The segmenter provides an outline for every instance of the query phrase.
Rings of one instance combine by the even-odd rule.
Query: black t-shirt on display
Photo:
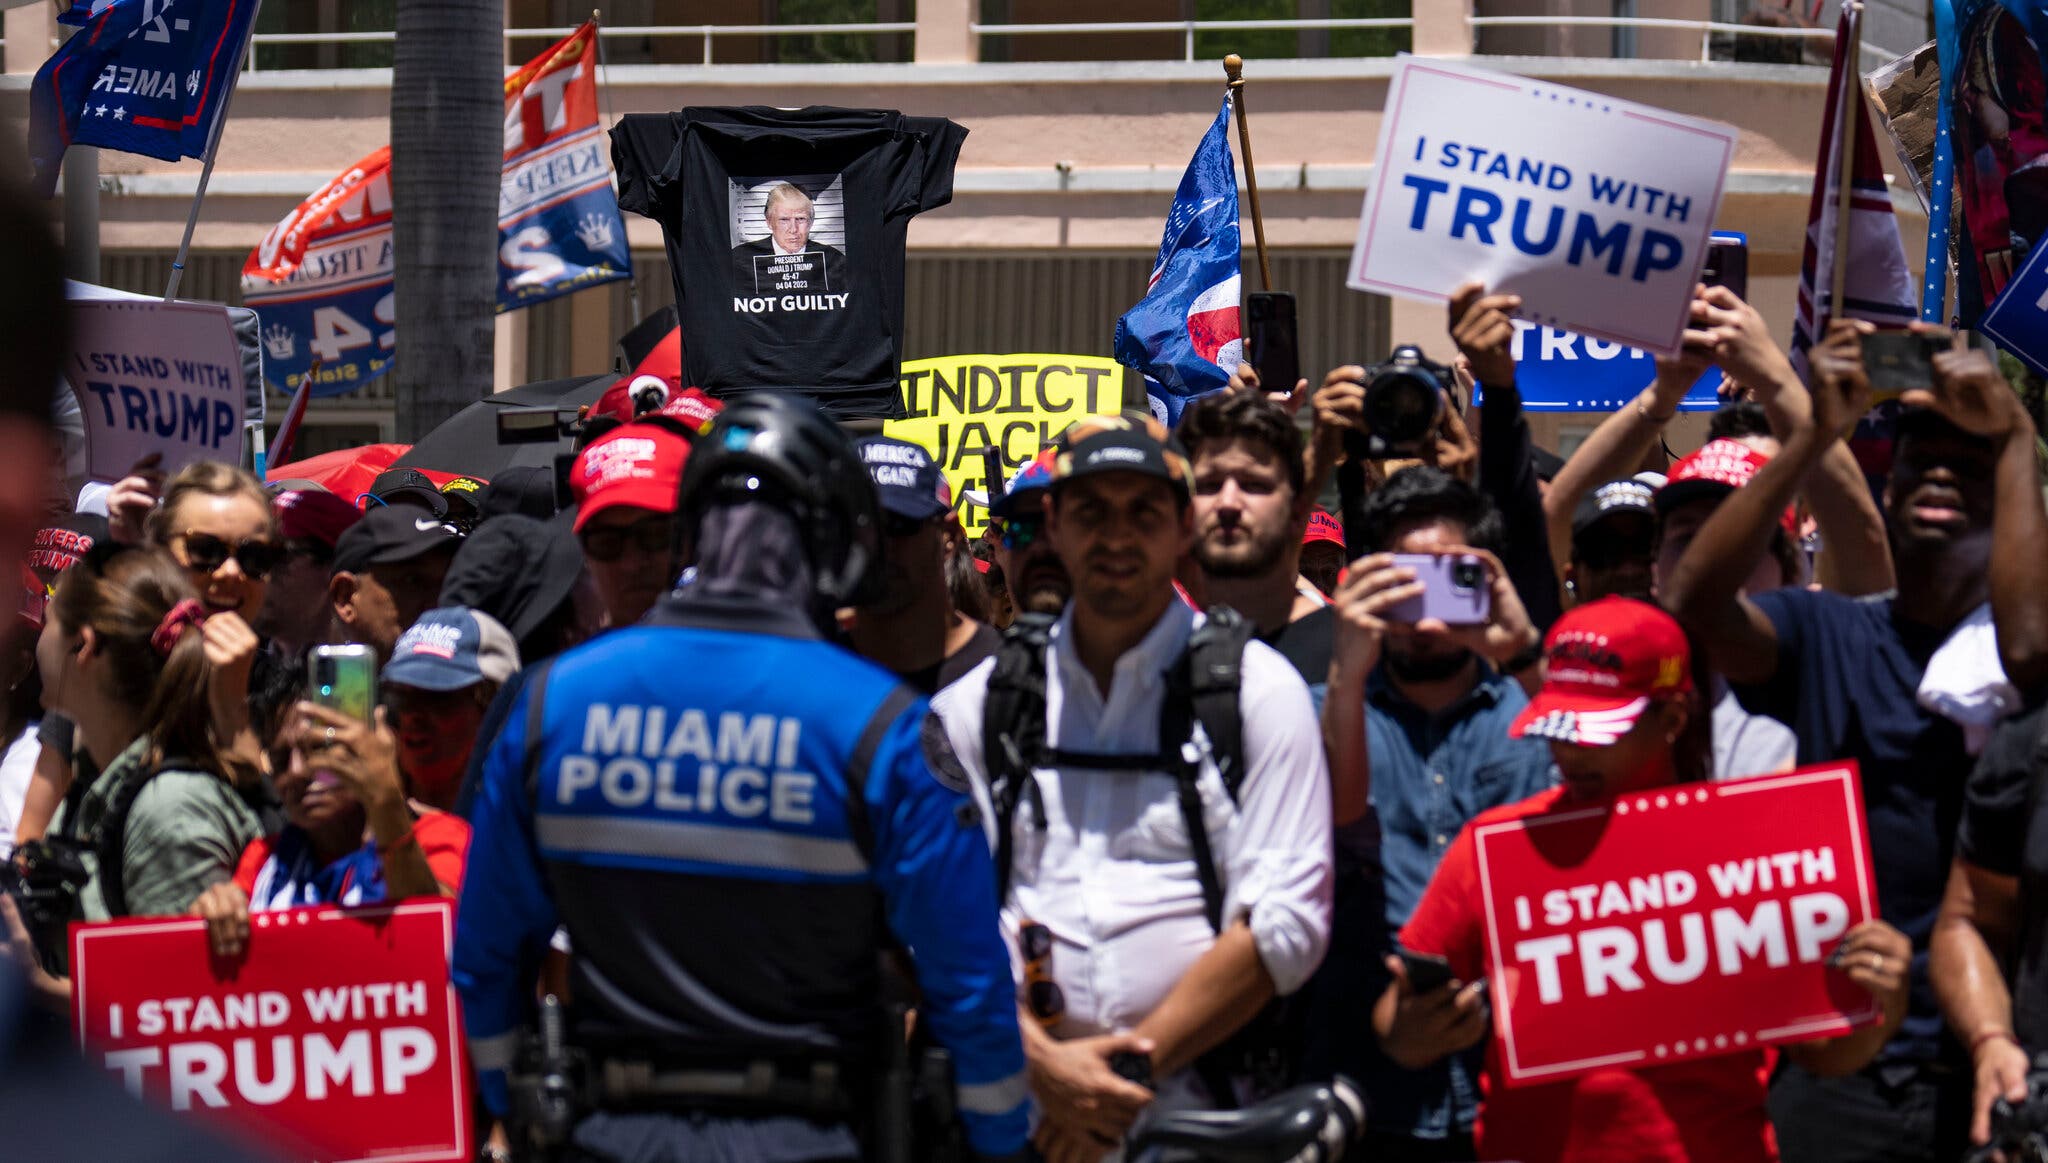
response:
[[[1988,872],[2019,878],[2019,922],[2009,979],[2014,1033],[2030,1052],[2048,1050],[2048,809],[2037,785],[2048,776],[2048,751],[2043,748],[2048,708],[2039,707],[1996,728],[1969,780],[1957,840],[1957,855]]]
[[[695,107],[668,114],[627,114],[611,132],[620,206],[659,221],[674,275],[688,381],[721,398],[760,388],[798,389],[820,402],[836,418],[890,418],[903,414],[897,375],[903,323],[904,249],[910,217],[951,202],[955,164],[967,130],[947,120],[876,110]],[[770,205],[803,222],[794,227],[770,225]]]

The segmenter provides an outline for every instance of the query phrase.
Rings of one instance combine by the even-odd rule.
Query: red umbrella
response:
[[[325,453],[287,464],[269,466],[268,475],[269,481],[306,480],[320,485],[336,495],[354,503],[368,490],[375,477],[390,468],[395,460],[410,450],[411,445],[389,443],[362,446]],[[439,486],[459,474],[422,470]]]

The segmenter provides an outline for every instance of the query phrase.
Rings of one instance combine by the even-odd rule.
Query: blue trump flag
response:
[[[45,197],[53,193],[64,152],[72,143],[107,148],[171,161],[204,156],[235,80],[259,0],[95,0],[74,6],[60,19],[79,28],[39,70],[31,90],[30,151],[36,189]]]
[[[1227,95],[1218,116],[1202,139],[1177,189],[1146,296],[1117,321],[1113,353],[1118,362],[1144,373],[1154,413],[1173,426],[1189,399],[1225,387],[1241,356],[1240,292],[1241,284],[1241,240],[1235,171],[1227,137],[1232,106]]]

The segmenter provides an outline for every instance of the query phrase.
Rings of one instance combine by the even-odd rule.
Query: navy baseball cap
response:
[[[1572,524],[1572,538],[1576,542],[1593,528],[1611,519],[1630,514],[1641,515],[1654,526],[1658,515],[1655,501],[1656,491],[1647,483],[1631,477],[1609,481],[1592,490],[1583,497],[1576,508]]]
[[[400,636],[381,675],[382,682],[432,691],[452,691],[486,681],[502,684],[519,668],[518,651],[509,631],[495,619],[477,610],[457,606],[428,610]]]
[[[868,436],[856,442],[860,457],[875,485],[881,506],[890,513],[915,520],[928,520],[951,511],[951,488],[939,467],[922,447],[910,442],[886,436]]]

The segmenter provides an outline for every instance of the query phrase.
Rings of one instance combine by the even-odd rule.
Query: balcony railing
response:
[[[1064,22],[1052,23],[968,23],[967,32],[984,47],[1016,37],[1020,43],[1049,37],[1080,38],[1140,34],[1177,37],[1179,59],[1191,61],[1210,54],[1198,51],[1198,38],[1205,33],[1278,33],[1413,32],[1418,22],[1408,16],[1358,18]],[[1633,16],[1574,15],[1478,16],[1464,19],[1475,41],[1484,29],[1558,29],[1584,26],[1697,34],[1699,61],[1716,60],[1716,48],[1730,39],[1751,44],[1781,40],[1811,47],[1822,57],[1832,48],[1833,29],[1773,27],[1717,21]],[[600,27],[601,38],[695,42],[702,65],[717,65],[717,46],[721,40],[827,36],[909,36],[919,29],[914,21],[771,24],[618,25]],[[257,72],[262,48],[394,44],[397,35],[393,30],[256,33],[245,67]],[[538,42],[558,39],[574,31],[571,27],[505,28],[508,59],[517,61]],[[1862,47],[1865,66],[1894,58],[1904,52],[1866,42]],[[1811,50],[1803,55],[1810,61],[1818,58]],[[1100,59],[1086,55],[1059,59]]]

